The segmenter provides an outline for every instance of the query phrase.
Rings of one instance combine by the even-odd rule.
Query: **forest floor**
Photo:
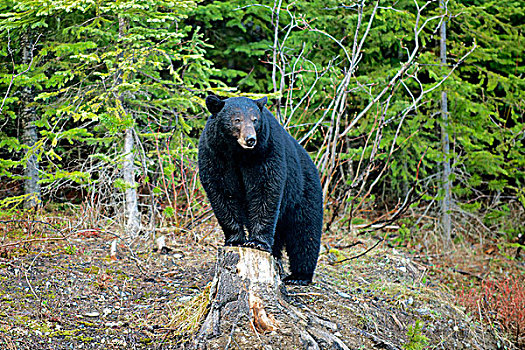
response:
[[[32,224],[29,233],[27,225],[13,222],[0,224],[0,349],[189,349],[193,332],[198,329],[198,323],[206,298],[206,287],[212,280],[217,249],[222,243],[222,233],[212,224],[199,228],[199,234],[168,235],[168,249],[156,252],[152,240],[138,240],[129,246],[119,240],[115,256],[110,253],[116,235],[89,230],[80,230],[64,238],[46,229],[46,225]],[[452,292],[434,275],[439,269],[427,257],[412,256],[381,243],[362,256],[339,263],[335,262],[364,252],[374,246],[375,240],[352,236],[326,235],[314,283],[306,287],[287,287],[287,298],[293,303],[338,326],[332,331],[351,349],[513,349],[496,325],[487,326],[479,322],[476,315],[469,316],[456,303]],[[242,338],[253,338],[254,334],[234,334],[229,349],[247,349],[239,345]],[[279,349],[264,343],[259,336],[260,342],[251,344],[252,348]],[[303,348],[299,343],[292,348]]]

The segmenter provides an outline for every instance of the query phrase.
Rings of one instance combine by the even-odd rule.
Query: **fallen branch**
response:
[[[58,241],[67,239],[71,234],[61,237],[56,237],[38,238],[25,240],[4,244],[0,245],[0,249],[6,248],[12,246],[20,245],[28,243],[38,242],[53,241]]]
[[[61,233],[61,231],[53,225],[47,222],[42,221],[38,220],[16,220],[12,219],[14,220],[0,220],[0,223],[37,223],[50,226],[54,232]]]

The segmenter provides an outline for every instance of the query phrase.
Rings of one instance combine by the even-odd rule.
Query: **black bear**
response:
[[[243,97],[236,97],[222,100],[212,95],[206,98],[206,105],[211,114],[200,137],[198,161],[201,182],[217,219],[224,232],[226,245],[250,247],[270,252],[280,260],[284,246],[289,258],[291,274],[283,280],[288,284],[306,285],[311,282],[319,254],[323,215],[321,186],[318,171],[304,148],[282,127],[265,106],[268,98],[256,100]]]

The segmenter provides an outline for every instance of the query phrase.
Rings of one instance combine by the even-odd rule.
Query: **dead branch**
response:
[[[37,38],[33,44],[30,50],[30,54],[31,56],[30,61],[27,68],[23,71],[15,74],[15,64],[12,50],[10,46],[11,40],[10,34],[8,29],[8,39],[7,48],[9,53],[10,53],[13,70],[10,81],[0,107],[0,114],[2,113],[5,103],[9,95],[15,79],[20,76],[28,72],[32,67],[34,59],[34,51],[35,47],[39,40],[42,35],[43,34],[39,34]]]

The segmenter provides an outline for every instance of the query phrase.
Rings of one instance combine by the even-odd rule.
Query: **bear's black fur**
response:
[[[267,99],[252,100],[248,98],[238,97],[222,100],[215,96],[207,96],[206,105],[211,114],[199,141],[199,169],[201,182],[210,201],[216,217],[224,232],[226,245],[251,247],[270,252],[279,259],[285,246],[289,259],[291,275],[285,278],[287,284],[307,284],[311,282],[319,254],[323,215],[321,186],[318,171],[304,148],[285,130],[265,107]]]

